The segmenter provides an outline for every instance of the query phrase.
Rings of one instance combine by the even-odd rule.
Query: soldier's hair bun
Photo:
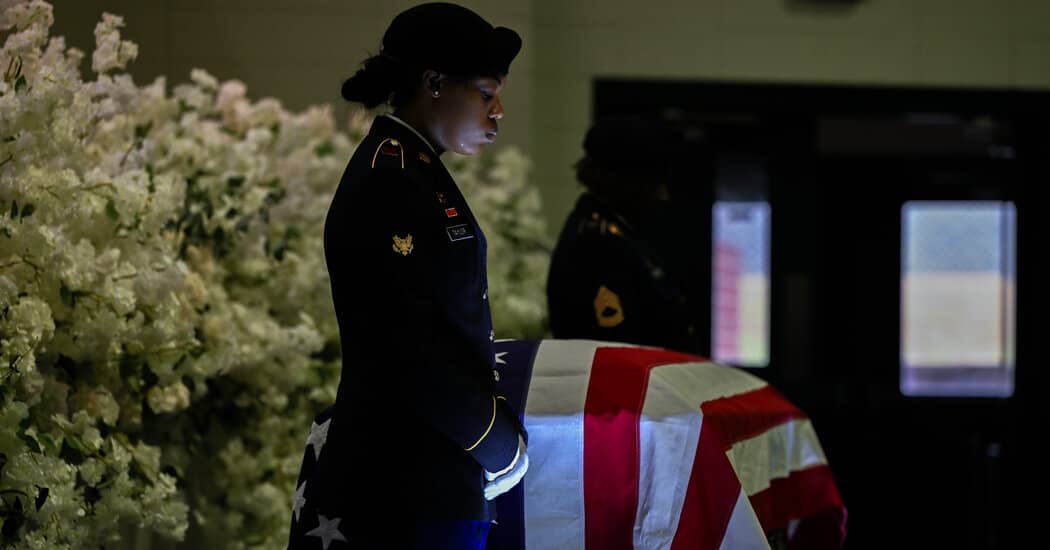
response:
[[[386,103],[398,107],[409,100],[417,84],[418,72],[390,56],[381,54],[366,59],[359,70],[342,84],[341,96],[348,101],[360,103],[370,109]]]

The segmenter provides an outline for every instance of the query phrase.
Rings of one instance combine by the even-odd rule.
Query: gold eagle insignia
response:
[[[607,328],[616,327],[624,321],[624,314],[621,302],[619,296],[614,292],[602,285],[594,299],[594,305],[597,322],[600,327]]]
[[[409,255],[413,250],[414,247],[413,242],[413,238],[411,234],[407,235],[406,237],[402,238],[395,234],[393,237],[393,245],[392,247],[395,252],[405,256]]]

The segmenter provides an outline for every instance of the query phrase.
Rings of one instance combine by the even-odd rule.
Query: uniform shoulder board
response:
[[[398,140],[391,138],[387,138],[381,141],[374,154],[371,164],[372,169],[378,166],[393,167],[397,167],[404,171],[405,165],[405,155],[403,146]]]

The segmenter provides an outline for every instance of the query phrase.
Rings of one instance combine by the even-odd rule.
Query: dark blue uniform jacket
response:
[[[516,415],[493,391],[493,334],[488,299],[485,238],[454,181],[427,143],[399,121],[380,115],[350,161],[331,204],[325,224],[324,247],[341,338],[343,365],[336,404],[314,422],[315,433],[330,419],[320,454],[316,452],[318,437],[307,448],[297,494],[299,513],[293,519],[293,536],[317,528],[320,515],[341,518],[341,533],[368,527],[369,523],[441,519],[490,520],[490,504],[482,497],[483,469],[495,472],[507,466],[515,454],[521,426]]]

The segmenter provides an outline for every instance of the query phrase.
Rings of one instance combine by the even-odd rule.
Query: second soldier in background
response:
[[[696,300],[700,292],[710,292],[702,248],[695,246],[702,239],[710,239],[710,233],[696,224],[692,214],[710,208],[711,159],[706,149],[689,143],[680,127],[664,121],[640,116],[625,116],[603,119],[590,128],[583,142],[584,156],[576,165],[576,178],[585,188],[563,227],[552,258],[547,287],[552,337],[592,339],[656,346],[696,354],[708,355],[706,340],[710,316],[706,300]]]

